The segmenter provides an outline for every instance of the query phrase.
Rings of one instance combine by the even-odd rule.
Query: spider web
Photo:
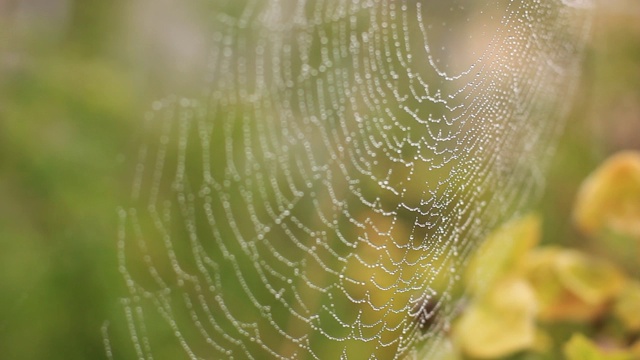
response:
[[[543,188],[545,167],[553,151],[570,101],[589,24],[590,1],[553,1],[283,0],[236,0],[214,2],[207,73],[202,74],[202,92],[196,96],[173,95],[154,103],[146,118],[149,140],[141,149],[133,189],[133,203],[120,211],[119,261],[130,294],[123,301],[133,348],[138,358],[335,359],[435,358],[464,292],[458,276],[481,239],[501,222],[525,211]]]

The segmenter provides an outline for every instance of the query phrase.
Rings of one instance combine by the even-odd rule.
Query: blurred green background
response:
[[[122,315],[118,297],[126,294],[117,271],[116,252],[117,207],[127,202],[136,152],[141,139],[140,118],[150,103],[172,89],[187,89],[204,57],[198,44],[206,35],[206,14],[198,10],[199,1],[190,2],[191,8],[177,1],[25,0],[1,0],[0,5],[0,359],[84,359],[105,358],[101,328],[105,321]],[[606,2],[598,9],[579,92],[549,178],[548,190],[540,204],[545,223],[545,241],[581,246],[581,240],[571,226],[569,214],[578,184],[604,157],[620,149],[640,148],[640,4],[633,0]]]

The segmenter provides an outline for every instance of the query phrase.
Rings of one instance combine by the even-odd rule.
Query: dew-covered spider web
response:
[[[590,0],[217,0],[210,3],[209,55],[197,96],[176,93],[154,103],[145,118],[149,140],[141,147],[133,189],[133,202],[120,210],[119,265],[130,293],[123,301],[133,351],[139,359],[361,359],[436,358],[465,292],[459,275],[486,234],[504,221],[526,211],[544,185],[545,169],[563,126],[563,118],[570,104],[589,24]]]

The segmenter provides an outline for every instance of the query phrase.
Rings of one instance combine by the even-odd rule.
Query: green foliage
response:
[[[94,37],[62,35],[56,38],[34,26],[24,33],[16,20],[3,22],[1,32],[6,35],[7,31],[23,42],[3,46],[0,68],[0,193],[0,350],[3,359],[93,359],[105,357],[100,328],[104,321],[120,311],[115,293],[122,291],[116,261],[114,242],[116,225],[115,207],[127,197],[129,184],[124,158],[133,153],[131,132],[137,112],[135,86],[126,71],[116,60],[79,49],[81,44],[100,43]],[[97,9],[90,16],[102,16]],[[13,56],[20,61],[9,62]]]

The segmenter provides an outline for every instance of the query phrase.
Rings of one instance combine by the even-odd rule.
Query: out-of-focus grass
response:
[[[115,244],[117,226],[116,207],[128,201],[132,159],[138,144],[136,137],[140,115],[154,95],[149,89],[164,82],[162,66],[144,68],[154,65],[123,53],[120,44],[129,42],[121,28],[132,8],[126,1],[75,0],[0,2],[0,213],[0,357],[8,359],[91,359],[104,357],[100,326],[121,311],[116,297],[125,293],[117,270]],[[640,147],[640,114],[640,17],[632,11],[603,11],[598,17],[587,63],[587,73],[549,181],[550,189],[542,204],[549,241],[564,242],[573,231],[568,216],[579,181],[608,153],[623,147]],[[154,58],[148,51],[146,61]]]
[[[584,238],[578,234],[570,218],[571,211],[579,185],[589,173],[608,156],[622,149],[640,149],[640,7],[637,2],[630,0],[617,0],[615,1],[600,1],[595,15],[592,33],[592,39],[587,50],[584,73],[562,138],[559,144],[548,179],[546,192],[540,203],[540,207],[545,223],[543,242],[557,243],[584,246]]]
[[[133,153],[131,130],[138,110],[136,86],[126,68],[108,54],[110,19],[116,8],[99,1],[80,1],[68,3],[40,1],[4,4],[0,33],[4,33],[0,53],[0,217],[0,357],[8,359],[86,359],[105,357],[99,327],[117,309],[115,300],[119,284],[114,243],[116,224],[115,208],[126,198],[128,183],[124,158]]]

